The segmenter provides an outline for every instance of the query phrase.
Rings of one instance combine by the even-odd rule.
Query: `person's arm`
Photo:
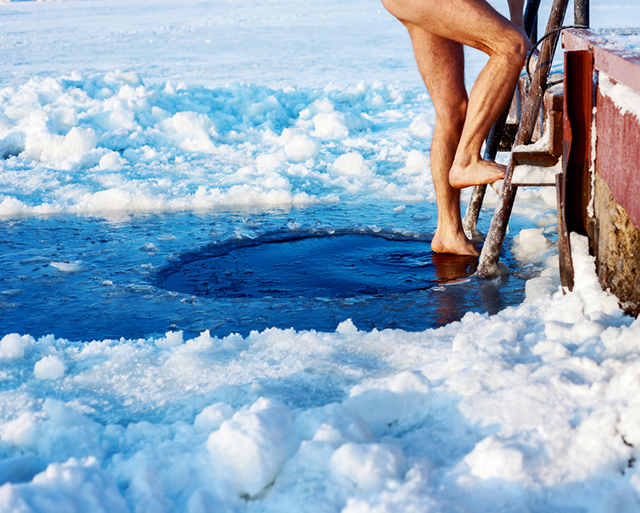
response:
[[[523,11],[524,9],[524,0],[507,0],[509,7],[511,21],[524,31],[524,15]]]

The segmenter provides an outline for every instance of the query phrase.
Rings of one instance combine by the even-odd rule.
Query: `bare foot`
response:
[[[464,167],[454,163],[449,174],[449,180],[450,184],[453,188],[460,189],[472,186],[490,184],[505,177],[506,167],[491,161],[478,160]]]
[[[479,252],[469,240],[464,233],[455,233],[450,236],[443,236],[437,230],[431,244],[432,250],[437,253],[446,253],[460,255],[479,256]]]

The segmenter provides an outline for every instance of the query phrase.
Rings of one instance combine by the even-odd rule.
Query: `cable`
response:
[[[527,58],[525,64],[525,68],[527,73],[527,77],[530,84],[532,80],[532,75],[530,71],[530,64],[531,58],[533,54],[536,49],[545,39],[558,32],[565,29],[575,28],[580,29],[588,29],[589,27],[585,25],[567,25],[555,29],[546,34],[539,39],[534,45],[528,53]],[[547,85],[547,88],[560,82],[558,81]],[[533,73],[537,72],[540,68],[539,65]]]

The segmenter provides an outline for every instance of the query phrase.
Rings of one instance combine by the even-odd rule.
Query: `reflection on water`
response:
[[[462,278],[466,278],[471,274],[475,272],[478,261],[477,257],[453,255],[449,254],[432,253],[430,258],[435,269],[435,274],[439,282],[451,282]]]
[[[435,302],[438,315],[437,320],[437,324],[445,324],[451,321],[460,319],[460,299],[448,291],[444,284],[452,285],[456,283],[470,282],[469,276],[475,271],[478,261],[477,257],[434,253],[431,253],[431,260],[435,270],[435,274],[439,283],[444,285],[434,290],[441,293]],[[487,311],[491,310],[490,306]]]

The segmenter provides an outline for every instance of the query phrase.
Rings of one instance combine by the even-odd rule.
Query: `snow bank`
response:
[[[136,73],[117,71],[90,76],[77,72],[58,78],[34,79],[16,88],[0,89],[0,216],[67,213],[152,212],[211,209],[222,206],[298,206],[337,201],[338,195],[349,197],[370,194],[372,198],[400,199],[411,197],[417,202],[431,197],[424,189],[430,175],[412,178],[391,173],[410,156],[407,166],[416,166],[415,145],[422,149],[431,137],[423,126],[420,140],[408,141],[404,135],[383,128],[387,119],[402,110],[411,117],[417,95],[388,86],[363,84],[343,90],[282,88],[238,84],[215,88],[167,83],[148,87]],[[376,125],[383,129],[376,134],[369,132]],[[423,160],[419,162],[421,172],[427,166]],[[430,110],[429,103],[419,108]]]
[[[243,338],[234,334],[220,340],[205,333],[186,341],[180,332],[149,340],[104,340],[75,344],[61,339],[6,335],[0,342],[4,388],[1,397],[0,445],[4,454],[0,467],[0,511],[52,511],[56,508],[113,511],[377,511],[449,511],[500,512],[572,508],[585,512],[636,511],[640,506],[640,476],[634,462],[638,459],[640,402],[635,399],[640,358],[640,322],[622,314],[614,297],[600,289],[585,240],[572,234],[576,287],[572,293],[548,295],[490,317],[469,312],[460,322],[416,334],[393,330],[363,332],[347,320],[332,333],[271,329]]]

